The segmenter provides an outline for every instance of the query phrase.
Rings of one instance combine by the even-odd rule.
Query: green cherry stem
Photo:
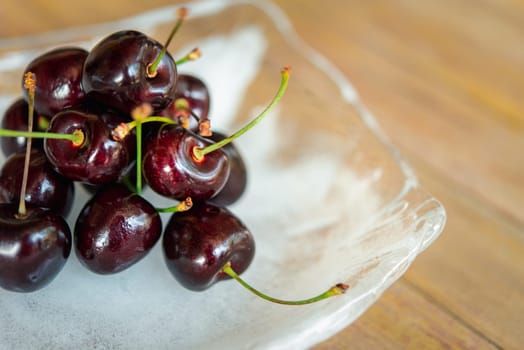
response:
[[[176,66],[181,65],[187,62],[194,61],[201,57],[201,53],[200,49],[196,48],[193,49],[183,57],[175,61]]]
[[[145,117],[145,119],[137,119],[127,123],[122,123],[120,124],[112,130],[112,136],[114,140],[119,141],[123,140],[133,129],[137,127],[138,124],[142,124],[150,122],[159,122],[167,124],[177,124],[175,121],[169,118],[160,116],[151,116],[149,117]]]
[[[83,132],[79,129],[75,130],[72,134],[65,134],[42,132],[26,131],[22,131],[6,129],[0,129],[0,137],[25,137],[29,139],[32,138],[38,138],[59,139],[70,140],[74,144],[78,146],[82,144],[85,140],[85,136]]]
[[[187,15],[188,10],[184,7],[180,7],[177,12],[178,18],[176,23],[164,45],[161,51],[153,63],[147,66],[147,77],[151,78],[155,77],[157,73],[157,69],[160,62],[165,54],[170,43],[176,32],[178,31]]]
[[[159,212],[166,213],[170,213],[181,212],[189,210],[193,205],[192,198],[188,197],[183,201],[174,206],[163,208],[157,208],[155,209]]]
[[[229,261],[222,269],[223,272],[238,282],[244,287],[251,292],[261,298],[270,302],[286,305],[303,305],[310,304],[335,296],[339,295],[344,294],[349,287],[347,284],[339,283],[333,286],[326,291],[316,296],[307,299],[299,300],[284,300],[275,298],[267,295],[259,291],[251,286],[242,279],[232,268]]]
[[[141,163],[142,157],[142,122],[138,122],[136,125],[136,184],[135,189],[137,194],[140,195],[142,191],[142,167]]]
[[[220,141],[203,148],[193,147],[193,155],[197,160],[201,160],[205,155],[214,151],[228,144],[239,137],[245,133],[261,121],[280,100],[284,94],[286,90],[290,76],[291,67],[285,66],[281,71],[281,82],[278,90],[276,94],[272,100],[266,108],[256,117],[248,123],[243,127],[230,136]]]
[[[134,192],[139,195],[141,194],[142,190],[142,163],[141,165],[142,157],[142,124],[150,122],[160,122],[166,124],[176,124],[176,122],[170,118],[159,116],[150,116],[153,110],[150,104],[145,103],[140,105],[133,109],[131,113],[132,121],[125,123],[121,123],[112,130],[112,136],[115,141],[121,141],[134,129],[136,129],[136,180]]]
[[[154,122],[158,122],[170,124],[176,124],[176,121],[173,120],[167,117],[157,116],[150,116],[142,120],[135,120],[128,123],[127,123],[130,130],[137,126],[138,123],[143,124],[143,123]]]

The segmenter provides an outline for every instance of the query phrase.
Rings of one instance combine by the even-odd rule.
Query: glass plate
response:
[[[73,254],[62,272],[48,287],[29,295],[0,291],[0,348],[107,349],[292,349],[307,348],[333,335],[351,323],[376,301],[384,290],[403,274],[418,254],[429,246],[442,231],[446,218],[444,207],[420,186],[413,172],[382,132],[374,118],[361,102],[351,83],[327,60],[297,36],[282,11],[270,2],[216,0],[188,4],[191,15],[169,49],[177,59],[194,47],[199,47],[204,54],[200,60],[182,65],[179,70],[197,75],[208,84],[212,97],[211,117],[214,129],[231,132],[251,118],[267,104],[278,87],[281,66],[288,64],[294,68],[288,90],[276,110],[236,143],[248,164],[249,184],[244,197],[230,208],[249,226],[258,244],[255,259],[243,276],[255,286],[277,297],[296,299],[315,295],[337,282],[349,283],[347,294],[312,305],[297,307],[274,305],[257,298],[232,281],[221,282],[204,292],[192,292],[184,289],[172,278],[164,264],[159,244],[142,262],[119,274],[101,277],[84,269]],[[90,48],[103,36],[120,29],[139,29],[162,42],[173,24],[178,6],[171,6],[115,22],[49,33],[45,35],[0,40],[0,112],[20,94],[21,72],[30,59],[52,47],[71,44]],[[71,225],[88,195],[77,186],[76,205],[68,219]],[[159,207],[164,200],[146,191],[145,195]]]

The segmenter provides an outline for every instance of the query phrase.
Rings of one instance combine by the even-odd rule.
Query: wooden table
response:
[[[373,307],[352,325],[316,348],[321,349],[416,349],[426,348],[517,349],[524,347],[524,189],[524,2],[515,0],[443,0],[439,1],[401,0],[348,1],[344,0],[307,1],[301,0],[275,0],[288,14],[300,35],[315,48],[327,56],[345,73],[358,89],[366,105],[373,111],[383,128],[417,172],[421,183],[445,205],[449,218],[443,235],[416,260],[405,276],[387,290]],[[72,2],[63,0],[3,0],[0,9],[0,36],[7,37],[115,19],[146,10],[146,2],[125,0]],[[148,0],[147,9],[176,2],[170,0]]]

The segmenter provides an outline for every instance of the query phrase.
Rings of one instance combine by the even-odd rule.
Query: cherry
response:
[[[215,204],[223,206],[231,205],[241,197],[247,186],[247,179],[248,179],[246,166],[237,147],[231,142],[222,148],[228,159],[230,164],[230,174],[223,188],[213,197],[209,201]],[[223,134],[215,131],[209,138],[216,142],[223,140],[227,137]]]
[[[290,67],[284,67],[281,71],[281,81],[278,91],[268,106],[256,117],[232,135],[218,142],[214,143],[195,134],[190,131],[179,126],[167,125],[163,126],[158,132],[146,145],[143,160],[143,174],[146,181],[154,191],[162,195],[180,200],[189,196],[195,201],[204,201],[216,195],[224,186],[229,176],[230,166],[226,154],[222,148],[252,128],[266,116],[283,95],[286,89],[290,74]]]
[[[240,273],[246,270],[253,258],[255,251],[255,243],[253,237],[245,225],[228,209],[207,203],[200,203],[193,206],[189,211],[174,213],[171,217],[165,229],[163,237],[163,250],[166,263],[173,276],[185,287],[192,290],[205,290],[215,283],[228,277],[222,270],[223,266],[230,261],[234,269]]]
[[[173,101],[177,78],[177,64],[166,50],[175,34],[181,26],[187,14],[187,8],[182,7],[177,10],[178,19],[164,45],[140,32],[131,30],[116,32],[101,40],[91,51],[85,62],[83,77],[83,86],[90,97],[97,101],[129,114],[137,107],[145,103],[151,105],[155,112],[159,113]],[[194,59],[197,55],[189,53],[182,61]]]
[[[79,215],[75,224],[74,231],[75,249],[78,257],[82,264],[92,271],[101,274],[113,274],[128,268],[143,258],[151,249],[159,239],[161,235],[162,227],[160,216],[154,207],[142,197],[132,192],[124,186],[118,184],[105,186],[96,193],[85,205]]]
[[[74,185],[72,181],[60,175],[54,171],[43,150],[39,150],[33,149],[30,155],[25,201],[32,206],[47,208],[62,216],[67,216],[72,206],[74,195]],[[21,188],[25,161],[25,153],[15,153],[9,157],[3,165],[0,171],[0,202],[7,203],[18,202],[20,194],[19,189]]]
[[[18,216],[17,207],[14,203],[2,203],[0,207],[0,286],[8,290],[20,292],[29,292],[37,290],[49,284],[60,272],[68,259],[71,249],[71,232],[64,219],[51,211],[39,208],[29,208],[23,217]]]
[[[86,112],[74,110],[66,110],[55,115],[50,122],[48,133],[61,134],[72,134],[79,133],[84,136],[80,142],[66,140],[45,138],[44,143],[44,149],[49,160],[57,172],[74,181],[80,181],[95,184],[114,182],[134,164],[135,156],[135,139],[134,134],[122,141],[115,141],[112,136],[112,130],[127,119],[119,115],[108,113],[97,115]]]
[[[23,98],[19,98],[12,103],[5,112],[1,124],[1,128],[5,129],[27,131],[28,129],[28,104]],[[25,151],[27,137],[11,137],[9,138],[0,138],[0,142],[3,153],[7,157],[13,153]],[[33,147],[38,148],[42,147],[42,140],[33,140]],[[43,121],[47,121],[44,117]]]
[[[89,53],[86,50],[78,47],[62,47],[47,52],[37,57],[27,65],[25,72],[33,72],[38,78],[36,84],[34,109],[40,114],[50,117],[66,108],[67,108],[83,103],[85,96],[84,90],[81,85],[84,62]],[[24,94],[27,102],[27,90],[24,90]]]
[[[221,149],[209,154],[200,160],[193,156],[193,149],[197,147],[203,148],[211,144],[211,142],[196,134],[177,125],[163,125],[153,139],[146,144],[143,160],[143,175],[148,185],[156,192],[161,195],[179,200],[190,197],[195,201],[201,201],[211,198],[220,191],[226,182],[229,175],[229,167],[225,153]]]
[[[101,41],[92,49],[85,62],[83,77],[83,86],[90,98],[130,114],[133,109],[143,103],[148,103],[157,111],[163,110],[173,101],[177,77],[176,63],[167,51],[163,55],[154,73],[150,72],[149,67],[164,49],[162,45],[144,34],[136,31],[121,31],[110,35]]]

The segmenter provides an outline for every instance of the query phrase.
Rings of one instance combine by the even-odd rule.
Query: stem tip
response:
[[[131,129],[130,128],[128,124],[129,123],[124,123],[122,122],[112,130],[112,136],[115,141],[122,141],[129,133]]]
[[[208,137],[212,136],[211,125],[209,120],[207,119],[205,120],[201,120],[199,123],[199,133],[201,136]]]
[[[337,295],[344,294],[349,288],[349,284],[339,283],[337,284],[331,288],[333,295]]]
[[[28,93],[34,94],[36,86],[36,75],[32,72],[28,72],[24,74],[24,88],[28,90],[30,92]]]
[[[131,116],[134,121],[143,120],[152,115],[153,111],[153,107],[148,103],[142,103],[136,107],[131,111]]]
[[[81,129],[77,129],[73,131],[74,140],[73,138],[72,142],[74,146],[80,146],[84,143],[85,139],[85,135],[83,131]]]
[[[187,7],[181,7],[177,9],[177,17],[181,19],[187,17],[189,11]]]
[[[291,74],[292,69],[290,65],[286,65],[282,67],[281,72],[283,74],[284,74],[288,76]]]

